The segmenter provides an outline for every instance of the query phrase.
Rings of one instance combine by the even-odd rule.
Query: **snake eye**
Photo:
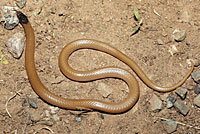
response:
[[[18,18],[20,23],[23,24],[27,24],[28,23],[28,19],[26,15],[25,15],[21,12],[20,11],[16,11],[17,15]]]

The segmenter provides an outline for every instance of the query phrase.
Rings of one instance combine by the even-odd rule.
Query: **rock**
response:
[[[200,72],[192,72],[191,75],[192,79],[197,83],[199,84],[200,82]]]
[[[185,116],[187,115],[189,111],[189,107],[182,101],[181,100],[177,100],[174,104],[175,107],[177,108],[179,112]]]
[[[185,99],[188,91],[187,88],[182,87],[178,87],[175,91],[175,93],[179,96],[180,96],[181,99]]]
[[[40,121],[41,120],[41,116],[38,112],[34,111],[30,111],[27,113],[29,113],[31,121],[36,122]]]
[[[200,94],[200,88],[198,84],[197,83],[194,87],[194,93],[196,94]]]
[[[37,109],[38,107],[37,103],[35,99],[36,98],[27,98],[29,104],[32,108]]]
[[[183,9],[185,10],[181,11],[181,13],[179,17],[180,17],[180,21],[182,22],[186,22],[186,23],[190,22],[191,15],[190,17],[189,12],[187,9]]]
[[[163,45],[164,44],[163,40],[159,39],[157,39],[156,44],[159,45]]]
[[[168,109],[174,106],[174,104],[176,101],[175,97],[169,95],[166,100],[167,104],[167,107]]]
[[[60,109],[57,107],[51,106],[49,107],[50,111],[50,114],[54,114],[58,113]]]
[[[43,111],[45,112],[45,116],[48,117],[50,117],[50,112],[47,110]]]
[[[191,59],[194,64],[195,67],[198,67],[200,64],[200,60],[198,59]]]
[[[150,100],[150,105],[151,109],[153,112],[160,111],[162,107],[162,102],[157,95],[153,94],[152,98]]]
[[[171,133],[175,131],[176,131],[177,127],[177,123],[175,121],[171,120],[164,120],[162,121],[164,129],[168,132],[166,133]]]
[[[200,95],[197,96],[193,99],[195,100],[193,100],[195,105],[199,107],[200,107]]]
[[[81,122],[82,120],[83,119],[79,116],[78,115],[75,119],[76,122]]]
[[[20,58],[20,56],[21,56],[24,49],[25,42],[25,38],[24,34],[20,33],[17,33],[15,34],[7,40],[6,47],[7,45],[8,50],[12,55],[14,58]]]
[[[183,41],[186,37],[186,31],[185,30],[175,29],[173,33],[172,34],[172,39],[178,42],[179,42]]]
[[[4,22],[4,26],[6,29],[11,30],[15,28],[19,23],[19,21],[16,15],[16,14],[15,10],[19,10],[19,8],[12,7],[8,6],[3,6],[2,9],[2,14],[3,12],[2,19]]]
[[[101,95],[106,98],[107,97],[112,93],[112,89],[110,87],[103,83],[99,83],[98,86],[98,90]]]
[[[172,45],[170,46],[168,51],[171,55],[172,56],[177,53],[179,52],[176,47],[175,45]]]
[[[24,0],[16,0],[16,5],[21,9],[25,7],[26,6],[26,2],[28,1]]]

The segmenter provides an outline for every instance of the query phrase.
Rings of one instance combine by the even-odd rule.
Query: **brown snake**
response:
[[[176,84],[170,87],[161,87],[157,86],[149,79],[135,62],[130,58],[124,54],[120,51],[105,43],[96,40],[84,39],[74,41],[66,45],[62,50],[59,57],[59,66],[63,74],[69,78],[73,80],[80,81],[88,81],[105,78],[117,78],[121,79],[126,82],[129,88],[129,94],[125,99],[120,102],[116,103],[106,102],[98,100],[92,99],[69,99],[60,97],[56,95],[51,92],[43,85],[38,76],[36,71],[34,59],[35,44],[35,40],[34,31],[27,17],[21,12],[17,10],[17,15],[20,22],[24,29],[26,37],[25,63],[28,77],[33,89],[42,99],[51,104],[63,108],[77,110],[87,109],[103,111],[109,113],[119,113],[124,112],[128,110],[135,105],[139,97],[139,86],[137,81],[135,77],[127,71],[123,69],[116,67],[106,67],[89,71],[79,71],[72,69],[68,63],[69,56],[75,51],[81,49],[92,49],[104,52],[111,55],[120,60],[129,66],[146,85],[155,90],[161,92],[166,92],[171,91],[183,84],[190,75],[194,67],[193,62],[191,68],[187,74],[185,75],[183,79]]]

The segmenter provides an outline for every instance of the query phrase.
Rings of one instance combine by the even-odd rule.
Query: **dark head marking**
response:
[[[28,19],[26,15],[25,15],[21,12],[20,11],[16,11],[17,15],[18,18],[20,23],[23,24],[27,24],[28,23]]]

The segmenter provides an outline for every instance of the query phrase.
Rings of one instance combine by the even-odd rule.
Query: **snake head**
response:
[[[23,24],[27,24],[28,23],[28,19],[27,16],[20,11],[16,11],[16,13],[20,23]]]

